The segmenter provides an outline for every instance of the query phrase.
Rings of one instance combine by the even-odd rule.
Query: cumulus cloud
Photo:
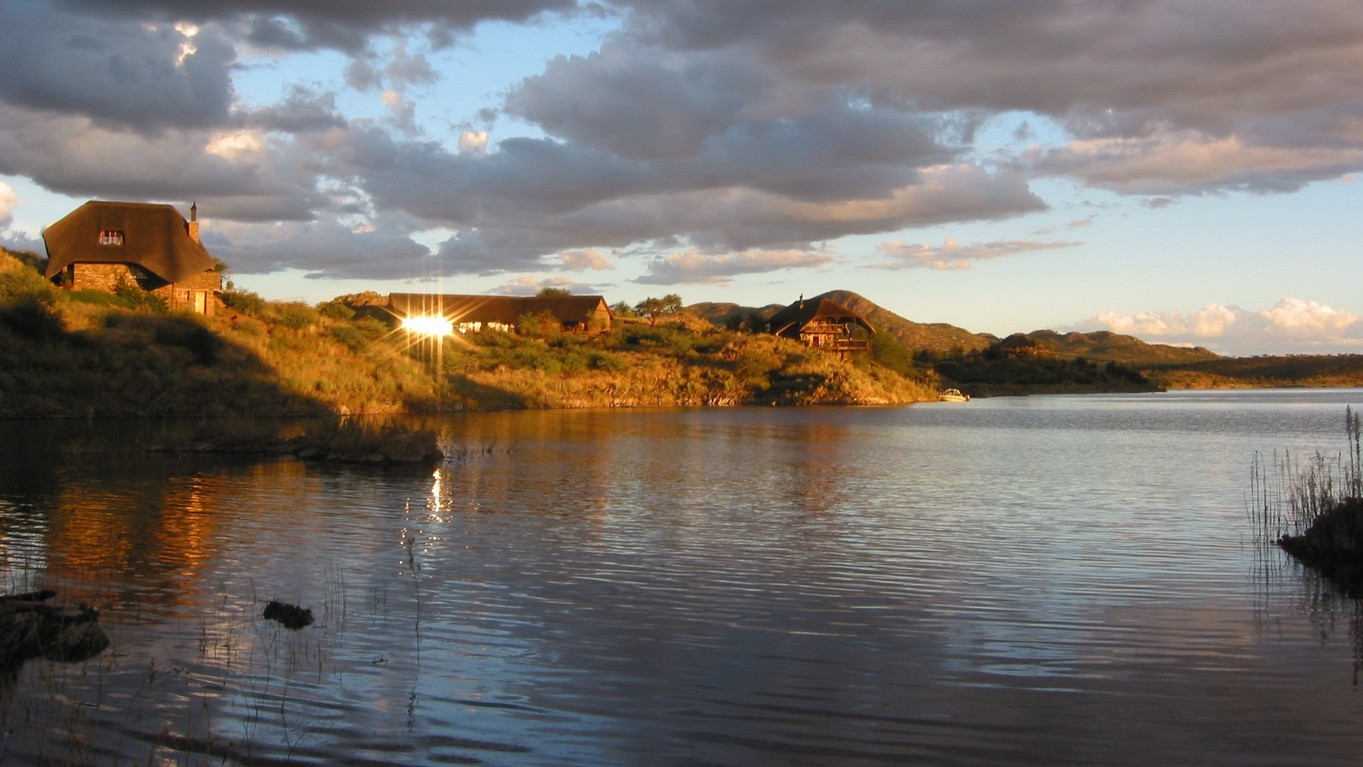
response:
[[[1082,244],[1078,242],[995,241],[962,245],[949,236],[940,247],[919,243],[908,243],[898,240],[882,242],[876,246],[876,251],[886,258],[876,266],[880,268],[894,270],[921,268],[940,270],[961,270],[970,269],[973,262],[993,259],[1041,250],[1075,247]]]
[[[1358,316],[1317,302],[1288,297],[1283,299],[1270,309],[1259,311],[1248,311],[1238,307],[1213,304],[1191,313],[1170,312],[1126,314],[1115,312],[1105,312],[1075,325],[1071,329],[1084,331],[1106,330],[1135,336],[1147,341],[1183,345],[1203,346],[1223,354],[1240,355],[1266,351],[1310,350],[1326,353],[1357,352],[1363,348],[1363,323]]]
[[[1259,313],[1260,317],[1267,321],[1270,332],[1291,337],[1309,339],[1338,339],[1359,326],[1359,317],[1351,313],[1333,308],[1317,302],[1288,297],[1282,300],[1272,308]]]
[[[483,154],[487,150],[488,134],[486,131],[466,130],[460,133],[457,145],[457,149],[461,153]]]
[[[565,269],[571,271],[592,271],[611,270],[615,268],[605,255],[594,249],[568,251],[558,254]]]
[[[12,219],[12,213],[14,208],[18,201],[18,196],[10,186],[4,182],[0,180],[0,228],[8,226]]]

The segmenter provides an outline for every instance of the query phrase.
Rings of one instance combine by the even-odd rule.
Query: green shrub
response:
[[[339,300],[333,300],[318,305],[317,310],[321,316],[336,320],[345,321],[353,319],[356,314],[355,310]]]
[[[121,277],[115,286],[114,294],[132,309],[143,309],[155,313],[163,313],[168,311],[168,304],[164,298],[145,291],[137,285]]]
[[[380,339],[387,333],[387,329],[382,322],[371,317],[365,317],[354,322],[335,325],[329,329],[328,333],[335,340],[353,351],[359,351]]]
[[[99,306],[115,306],[132,309],[136,307],[132,303],[122,296],[101,291],[91,290],[81,290],[66,293],[66,298],[71,302]]]
[[[588,361],[591,369],[609,372],[622,372],[628,369],[629,363],[623,355],[607,351],[593,351],[588,353]]]
[[[33,297],[43,297],[50,304],[55,292],[51,285],[36,271],[17,265],[11,268],[0,269],[0,308],[16,300]]]
[[[273,304],[274,320],[281,326],[295,330],[302,330],[318,322],[319,316],[318,312],[311,307],[301,302],[283,302]]]
[[[37,340],[56,337],[64,333],[64,327],[54,308],[55,291],[40,274],[27,268],[17,267],[0,271],[0,323],[19,336]]]
[[[19,336],[36,340],[41,340],[59,337],[66,331],[59,316],[55,312],[50,302],[44,301],[35,296],[29,296],[14,300],[0,307],[0,324],[6,327]]]
[[[229,289],[221,294],[224,305],[232,310],[251,315],[258,315],[265,311],[267,303],[260,295],[252,291]]]

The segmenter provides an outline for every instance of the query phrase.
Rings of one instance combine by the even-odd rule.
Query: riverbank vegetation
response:
[[[878,353],[845,360],[794,341],[715,326],[680,309],[679,299],[641,305],[640,317],[620,316],[608,332],[566,332],[547,319],[525,318],[519,333],[492,331],[435,339],[411,336],[376,307],[376,295],[347,296],[319,305],[268,301],[251,292],[230,289],[223,294],[225,308],[208,317],[168,311],[134,295],[59,291],[42,278],[35,263],[0,253],[0,353],[8,363],[0,372],[0,417],[383,414],[499,409],[767,404],[897,404],[934,398],[938,383],[931,373],[917,368],[905,350],[885,343]]]
[[[1302,462],[1285,452],[1274,456],[1271,465],[1257,458],[1252,473],[1252,511],[1264,539],[1273,541],[1296,559],[1313,568],[1351,595],[1363,594],[1363,443],[1358,412],[1346,407],[1345,423],[1347,451],[1331,458],[1317,451]]]

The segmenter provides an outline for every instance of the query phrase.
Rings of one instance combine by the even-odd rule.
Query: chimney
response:
[[[188,225],[188,235],[196,244],[201,244],[199,229],[199,224],[197,220],[197,201],[191,204],[190,213],[190,219]]]

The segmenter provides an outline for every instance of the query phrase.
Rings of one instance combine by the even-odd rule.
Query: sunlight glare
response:
[[[453,324],[450,319],[439,315],[413,315],[403,319],[401,324],[403,329],[411,333],[429,336],[448,336],[453,335]]]

